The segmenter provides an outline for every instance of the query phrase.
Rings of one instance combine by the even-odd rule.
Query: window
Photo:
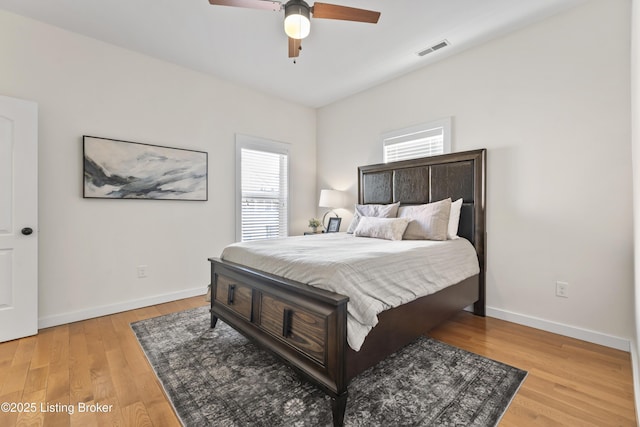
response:
[[[236,178],[237,196],[237,213],[236,240],[245,241],[288,236],[288,184],[289,168],[288,164],[289,152],[288,144],[242,135],[236,135],[236,160],[237,174]]]
[[[415,126],[386,133],[382,135],[383,149],[383,157],[385,163],[447,153],[451,152],[451,118],[443,119]]]

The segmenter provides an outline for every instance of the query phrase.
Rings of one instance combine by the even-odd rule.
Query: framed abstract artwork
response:
[[[168,147],[89,136],[84,135],[83,140],[83,169],[84,175],[83,198],[184,200],[203,201],[208,200],[208,153],[206,152]]]

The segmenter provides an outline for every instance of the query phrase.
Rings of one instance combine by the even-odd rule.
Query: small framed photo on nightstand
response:
[[[331,217],[330,219],[329,217],[329,222],[326,231],[327,233],[338,232],[339,232],[341,222],[341,218],[339,217]]]

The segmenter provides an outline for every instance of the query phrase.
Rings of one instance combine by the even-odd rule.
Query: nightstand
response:
[[[322,234],[326,232],[323,231],[319,231],[315,232],[304,232],[305,237],[307,235]]]

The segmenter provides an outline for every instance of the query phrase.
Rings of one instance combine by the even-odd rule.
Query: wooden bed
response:
[[[211,328],[215,327],[218,318],[275,354],[332,397],[333,425],[342,426],[347,400],[347,385],[352,378],[396,351],[467,306],[473,305],[474,314],[485,316],[485,149],[405,161],[359,167],[359,204],[386,204],[399,201],[404,205],[423,204],[451,197],[453,201],[463,197],[458,235],[469,240],[475,246],[480,266],[480,273],[435,293],[381,313],[378,325],[372,329],[358,353],[347,345],[347,297],[215,258],[210,258],[212,291],[211,306]]]

